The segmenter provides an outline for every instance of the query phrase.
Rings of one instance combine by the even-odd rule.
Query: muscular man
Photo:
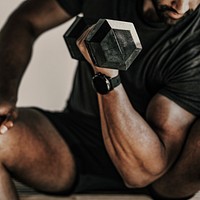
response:
[[[64,193],[68,194],[91,191],[121,191],[134,192],[136,188],[146,189],[152,193],[154,199],[187,199],[200,189],[200,122],[198,118],[200,114],[200,43],[199,39],[200,31],[200,0],[124,0],[82,0],[26,0],[11,15],[0,33],[0,113],[1,117],[0,138],[0,200],[18,199],[11,177],[15,178],[40,191],[52,193]],[[87,32],[78,40],[77,44],[87,61],[79,62],[74,80],[73,88],[65,110],[61,112],[50,112],[35,108],[16,108],[17,96],[19,83],[31,57],[32,47],[36,38],[44,32],[68,20],[79,13],[83,13],[86,18],[105,18],[134,22],[144,49],[126,72],[98,67],[93,65],[88,55],[83,40]],[[121,83],[106,94],[102,95],[94,90],[91,83],[92,77],[99,72],[101,76],[120,77]]]

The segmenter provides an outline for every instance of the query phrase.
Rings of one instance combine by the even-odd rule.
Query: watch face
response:
[[[106,94],[111,90],[111,86],[110,82],[106,76],[101,74],[98,74],[94,76],[93,79],[93,86],[96,91],[101,94]]]

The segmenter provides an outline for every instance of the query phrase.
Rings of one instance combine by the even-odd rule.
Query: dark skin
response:
[[[15,106],[17,99],[18,86],[31,56],[32,46],[37,37],[44,32],[70,19],[70,15],[64,12],[54,0],[48,0],[44,1],[36,0],[29,0],[22,4],[14,13],[4,27],[0,35],[0,69],[3,74],[0,84],[0,116],[10,115],[1,125],[0,131],[5,134],[0,135],[0,146],[1,148],[0,159],[1,166],[0,171],[0,189],[1,199],[18,199],[10,178],[7,168],[14,176],[28,184],[41,190],[55,192],[69,189],[73,183],[75,175],[75,166],[70,150],[50,123],[44,116],[37,112],[27,108],[16,111]],[[200,124],[194,115],[185,110],[169,99],[157,93],[149,103],[146,114],[146,119],[144,119],[135,111],[130,102],[122,85],[120,85],[107,95],[98,95],[98,99],[100,111],[103,137],[106,147],[111,159],[128,187],[142,187],[151,184],[157,192],[168,197],[184,197],[196,193],[200,187],[200,180],[196,180],[200,175],[198,174],[200,163],[200,152],[196,150],[199,145],[200,136],[198,136],[200,129]],[[166,11],[164,15],[170,17],[170,22],[180,20],[187,7],[194,10],[199,5],[199,1],[189,0],[172,1],[170,0],[162,0],[158,2],[158,7],[163,4],[172,7],[177,10],[177,14]],[[94,66],[85,47],[84,40],[88,32],[86,31],[77,42],[77,43],[83,54],[93,68],[95,72],[100,72],[112,77],[118,75],[118,70],[107,69]],[[160,20],[155,10],[151,0],[144,0],[144,14],[151,14],[153,21]],[[188,168],[192,161],[194,168]],[[53,155],[48,152],[54,152]],[[194,177],[191,182],[191,176]],[[185,174],[184,178],[181,174]],[[185,142],[188,135],[187,142]]]

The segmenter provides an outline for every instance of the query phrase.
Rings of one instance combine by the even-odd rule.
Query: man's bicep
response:
[[[69,14],[60,6],[56,0],[43,0],[45,1],[37,0],[27,0],[22,3],[16,10],[13,14],[13,17],[17,20],[22,20],[26,21],[30,23],[36,35],[38,35],[48,30],[65,22],[71,18],[70,14]]]
[[[148,106],[146,114],[147,121],[154,130],[164,145],[165,146],[167,155],[170,160],[174,160],[180,151],[181,148],[185,140],[186,135],[188,132],[191,125],[195,119],[196,117],[192,114],[168,98],[160,94],[156,94],[152,99]]]

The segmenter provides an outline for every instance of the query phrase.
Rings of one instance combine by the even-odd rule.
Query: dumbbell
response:
[[[107,19],[99,19],[92,27],[90,31],[85,40],[85,43],[89,53],[92,60],[95,65],[101,67],[117,69],[122,70],[127,70],[138,55],[142,49],[141,43],[135,28],[133,24],[129,22],[120,21]],[[83,17],[78,16],[63,36],[72,58],[79,60],[84,60],[84,58],[76,44],[77,40],[86,29],[91,26]]]

